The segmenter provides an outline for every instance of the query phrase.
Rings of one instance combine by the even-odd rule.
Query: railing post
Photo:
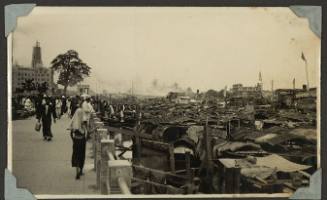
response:
[[[108,173],[109,181],[108,181],[111,195],[112,194],[117,193],[130,194],[129,189],[131,187],[132,171],[132,166],[130,162],[126,160],[109,160],[108,163]]]
[[[100,151],[97,149],[98,133],[97,129],[102,128],[103,128],[103,122],[100,122],[98,118],[94,118],[95,122],[94,121],[94,126],[93,143],[93,150],[94,164],[94,168],[96,171],[97,167],[97,161],[96,154],[97,156],[97,151]]]
[[[115,150],[115,146],[114,141],[115,140],[103,139],[101,141],[101,159],[100,164],[101,162],[100,173],[100,188],[101,194],[107,194],[110,192],[108,191],[107,190],[106,184],[108,177],[108,165],[109,157],[107,152],[109,151],[110,153],[114,154]]]
[[[93,153],[94,149],[94,142],[93,144],[94,140],[94,129],[95,125],[94,124],[94,119],[95,117],[92,112],[89,122],[89,127],[92,132],[91,136],[92,146],[92,153],[91,158],[94,158],[94,151]]]
[[[100,180],[101,162],[101,139],[105,137],[107,134],[107,129],[99,128],[98,128],[96,132],[97,137],[96,144],[96,154],[95,158],[96,164],[96,174],[97,188],[100,188]]]
[[[118,180],[119,187],[122,193],[126,195],[127,194],[131,194],[130,189],[130,185],[127,184],[129,183],[127,183],[125,178],[121,177],[119,177]]]

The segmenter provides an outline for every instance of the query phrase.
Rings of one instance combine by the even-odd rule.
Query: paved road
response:
[[[31,118],[23,120],[19,120],[13,121],[13,173],[17,179],[17,186],[20,188],[27,188],[34,194],[99,194],[95,189],[96,179],[95,171],[93,171],[93,161],[90,157],[91,153],[91,143],[87,143],[87,147],[85,169],[85,175],[79,180],[75,180],[75,169],[71,167],[72,141],[66,128],[68,127],[69,119],[70,118],[64,117],[59,120],[58,119],[56,124],[53,124],[52,129],[54,137],[51,142],[43,141],[42,132],[34,132],[35,118]]]

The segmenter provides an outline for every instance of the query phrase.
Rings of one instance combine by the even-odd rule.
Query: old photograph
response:
[[[35,195],[102,195],[106,197],[117,195],[183,195],[190,196],[240,194],[253,195],[260,194],[290,196],[299,188],[309,186],[311,176],[320,166],[320,59],[321,37],[312,28],[309,19],[298,15],[297,10],[290,7],[36,7],[28,15],[17,18],[17,25],[11,36],[11,90],[9,100],[11,104],[9,162],[19,188],[25,188]]]

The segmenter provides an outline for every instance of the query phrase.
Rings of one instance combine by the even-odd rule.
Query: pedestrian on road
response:
[[[71,98],[67,98],[67,107],[66,105],[67,109],[67,115],[70,116],[71,116]]]
[[[69,130],[70,129],[71,130],[70,134],[73,141],[73,149],[72,158],[71,163],[72,161],[72,167],[76,167],[76,179],[80,179],[80,176],[83,175],[83,170],[85,158],[86,144],[86,124],[83,120],[83,117],[84,113],[81,107],[81,106],[76,110],[71,122]]]
[[[64,96],[62,96],[61,103],[62,101],[61,110],[61,115],[64,115],[67,111],[67,104],[66,97]]]
[[[51,102],[51,100],[48,96],[48,98],[44,98],[42,101],[42,105],[40,107],[40,111],[38,114],[37,118],[39,122],[42,121],[42,128],[44,140],[51,141],[53,136],[51,129],[52,121],[53,120],[55,124],[56,122],[56,113],[54,107]]]
[[[71,114],[70,116],[73,117],[76,110],[79,106],[79,99],[77,95],[76,97],[74,97],[72,98],[70,106]]]
[[[61,110],[62,102],[60,98],[57,98],[56,101],[56,106],[55,104],[56,110],[56,114],[59,120],[61,116]]]
[[[91,101],[90,97],[87,97],[83,103],[82,104],[82,109],[84,113],[83,114],[83,121],[86,123],[87,127],[87,139],[90,139],[89,130],[90,126],[89,128],[89,122],[91,115],[91,113],[95,112],[93,108],[93,106],[92,106],[90,101]]]

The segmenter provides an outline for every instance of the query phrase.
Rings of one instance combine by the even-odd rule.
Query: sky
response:
[[[83,82],[89,84],[92,90],[99,92],[128,92],[133,84],[133,92],[139,94],[163,95],[172,90],[190,88],[194,91],[198,90],[203,91],[210,89],[220,90],[226,86],[230,88],[234,83],[241,83],[246,86],[254,86],[258,81],[261,71],[264,89],[271,90],[271,81],[274,81],[274,89],[281,88],[292,88],[292,79],[296,78],[296,87],[300,88],[306,83],[305,64],[301,57],[302,51],[307,59],[310,87],[319,86],[320,55],[321,41],[309,28],[307,19],[298,17],[288,8],[187,7],[117,7],[36,7],[29,15],[18,19],[16,28],[13,35],[13,61],[23,66],[31,66],[32,48],[38,40],[42,49],[42,58],[44,66],[49,67],[52,60],[58,55],[73,49],[79,53],[81,59],[91,67],[91,76]]]

